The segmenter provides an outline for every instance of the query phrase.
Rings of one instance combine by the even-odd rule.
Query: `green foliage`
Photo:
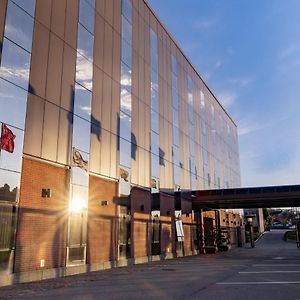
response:
[[[269,231],[272,225],[272,218],[270,213],[270,209],[266,208],[263,208],[264,225],[266,231]]]

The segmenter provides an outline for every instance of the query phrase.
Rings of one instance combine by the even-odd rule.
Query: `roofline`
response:
[[[207,84],[191,61],[187,56],[179,45],[176,40],[166,27],[162,22],[161,20],[152,8],[147,1],[148,0],[143,0],[146,5],[160,24],[166,32],[170,38],[175,44],[176,46],[187,61],[195,72],[199,77],[202,81],[206,87],[223,110],[225,113],[233,123],[237,129],[237,125],[235,122],[232,118],[218,99],[215,94]]]

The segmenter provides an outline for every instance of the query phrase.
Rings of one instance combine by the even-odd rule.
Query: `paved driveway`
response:
[[[205,255],[181,258],[172,260],[103,271],[34,283],[22,284],[11,287],[0,288],[0,299],[12,298],[21,299],[110,299],[205,299],[215,300],[238,299],[249,299],[253,300],[266,299],[295,300],[300,298],[300,252],[293,243],[282,241],[283,230],[274,230],[266,233],[259,241],[254,249],[249,248],[235,249],[225,253],[219,253],[215,255]]]

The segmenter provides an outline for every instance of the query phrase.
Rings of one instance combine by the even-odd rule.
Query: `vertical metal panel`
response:
[[[49,160],[54,161],[56,161],[57,153],[57,140],[58,134],[59,114],[59,110],[58,106],[54,105],[49,102],[45,102],[44,122],[43,124],[42,147],[42,157]]]
[[[113,31],[111,26],[107,23],[105,23],[104,26],[105,32],[103,48],[104,46],[104,60],[103,69],[105,73],[111,76],[112,76],[112,63],[113,43]]]
[[[63,51],[63,41],[54,34],[50,33],[50,37],[49,54],[47,74],[46,93],[46,99],[58,105],[60,104],[61,81],[62,77],[62,73]]]
[[[113,31],[113,79],[118,82],[120,79],[120,65],[121,47],[121,38],[119,34],[115,31]]]
[[[132,21],[132,44],[134,51],[139,52],[139,15],[137,10],[135,9],[133,9],[132,12],[133,12]]]
[[[96,0],[96,10],[104,19],[105,13],[105,0]]]
[[[35,23],[32,48],[31,63],[31,68],[29,80],[33,93],[42,97],[45,98],[46,86],[46,82],[48,59],[49,41],[50,31],[43,26],[36,22]]]
[[[138,95],[139,99],[143,100],[144,102],[145,88],[145,78],[144,71],[145,73],[144,66],[145,62],[144,61],[140,56],[139,58],[139,69],[138,76],[139,82],[138,91],[139,89]]]
[[[110,143],[111,141],[110,146],[111,153],[110,160],[110,177],[114,178],[118,178],[117,165],[117,146],[118,136],[114,134],[111,134]]]
[[[61,107],[69,111],[73,111],[73,104],[72,100],[74,95],[74,82],[75,78],[76,60],[76,50],[75,50],[66,44],[64,44],[64,49],[62,67],[62,77],[61,98],[61,104],[60,102]]]
[[[57,162],[64,164],[69,164],[69,159],[71,148],[71,136],[72,124],[70,121],[70,113],[64,109],[60,109],[59,122],[58,136],[57,153]]]
[[[100,141],[97,137],[96,135],[91,135],[91,139],[90,154],[90,171],[95,173],[100,174]],[[102,140],[102,135],[101,138]]]
[[[102,128],[106,130],[110,131],[111,125],[111,116],[112,88],[112,79],[104,73],[103,80],[103,96],[102,107],[101,116]]]
[[[51,24],[51,31],[53,32],[61,38],[64,39],[65,21],[66,1],[67,0],[52,0],[52,5]]]
[[[120,107],[120,84],[114,81],[112,81],[112,97],[111,116],[111,132],[116,135],[118,134],[118,122]]]
[[[138,97],[139,93],[138,89],[139,85],[139,58],[138,53],[133,50],[132,65],[132,86],[131,88],[132,94]]]
[[[140,14],[139,17],[139,22],[138,26],[139,36],[139,54],[143,59],[145,55],[145,45],[144,38],[145,38],[144,34],[145,30],[144,28],[145,24],[144,25],[144,20]]]
[[[121,0],[114,0],[114,4],[113,15],[114,13],[113,20],[113,26],[114,30],[118,32],[120,35],[121,31]]]
[[[112,27],[113,25],[113,18],[114,2],[116,1],[109,0],[105,0],[105,19]]]
[[[101,145],[101,150],[100,169],[100,173],[105,176],[110,176],[110,164],[111,158],[110,160],[111,154],[111,144],[110,140],[111,136],[110,137],[110,132],[106,130],[102,130]]]
[[[138,117],[138,125],[137,123],[138,129],[137,127],[138,134],[137,132],[138,138],[138,145],[143,148],[145,148],[146,144],[145,143],[146,136],[145,135],[145,116],[144,118],[145,110],[145,104],[141,101],[139,101],[139,105],[137,113]],[[133,127],[134,129],[134,125],[133,123]],[[150,116],[149,117],[150,119]]]
[[[53,0],[44,1],[46,0],[36,0],[36,8],[35,17],[37,21],[41,23],[48,28],[50,28],[51,17],[52,1]]]
[[[94,64],[102,69],[103,69],[103,65],[104,45],[104,22],[105,22],[103,18],[97,14],[96,13],[95,22],[95,26],[94,45],[94,56],[93,60]]]
[[[67,1],[66,11],[65,24],[65,31],[64,38],[66,43],[67,43],[75,49],[77,46],[77,28],[78,18],[79,4],[79,0],[74,0],[70,1]]]
[[[24,153],[35,156],[40,157],[41,155],[42,134],[43,126],[44,106],[44,102],[41,98],[29,93],[27,103],[27,110],[25,127],[24,148]]]

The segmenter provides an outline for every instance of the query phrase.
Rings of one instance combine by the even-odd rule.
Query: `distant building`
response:
[[[196,253],[199,249],[198,218],[191,210],[191,204],[182,197],[182,192],[205,189],[240,187],[240,173],[237,130],[236,125],[145,1],[131,0],[1,0],[0,5],[0,41],[2,46],[0,72],[0,125],[2,129],[2,149],[0,157],[0,217],[7,227],[0,227],[1,279],[3,284],[11,282],[14,273],[22,273],[22,280],[35,279],[86,271],[86,265],[93,270],[135,262],[148,261],[149,256],[171,257]],[[240,226],[240,218],[230,211],[226,211],[220,222],[226,227]],[[207,233],[215,223],[213,214],[206,212]]]

